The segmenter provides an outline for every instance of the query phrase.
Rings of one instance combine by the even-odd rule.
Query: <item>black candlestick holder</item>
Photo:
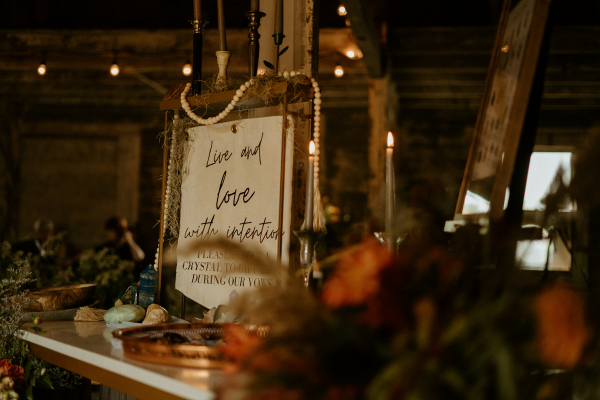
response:
[[[192,90],[193,94],[200,94],[201,90],[202,70],[202,64],[203,30],[204,27],[209,21],[197,20],[191,21],[193,28],[193,40],[192,63]]]
[[[258,11],[248,11],[247,15],[249,22],[249,28],[250,28],[248,36],[249,41],[248,44],[248,62],[249,74],[251,78],[255,77],[257,73],[258,68],[259,54],[259,43],[260,35],[258,32],[260,25],[260,19],[266,15],[265,13]]]

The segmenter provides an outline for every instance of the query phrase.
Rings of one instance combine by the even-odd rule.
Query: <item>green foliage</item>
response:
[[[134,263],[130,261],[123,261],[105,249],[97,253],[91,252],[81,257],[80,266],[75,272],[64,256],[64,233],[53,237],[43,245],[43,256],[30,254],[24,255],[22,251],[13,252],[9,242],[0,243],[0,344],[0,359],[7,359],[13,364],[23,367],[25,372],[25,383],[24,394],[27,399],[33,399],[33,388],[54,389],[70,389],[79,384],[80,377],[67,371],[35,358],[30,354],[27,342],[22,339],[19,330],[24,309],[28,303],[27,289],[83,283],[97,283],[96,295],[102,308],[110,308],[128,286],[134,282]],[[46,333],[40,327],[34,326],[30,331],[40,334]]]
[[[98,252],[92,252],[85,255],[81,258],[78,272],[80,276],[78,279],[80,283],[86,283],[97,284],[96,292],[96,296],[100,303],[100,307],[107,309],[113,307],[115,302],[134,281],[134,262],[122,260],[116,255],[110,253],[108,249],[104,249]]]
[[[1,246],[0,258],[2,278],[0,282],[0,344],[0,359],[7,359],[14,365],[18,365],[24,369],[25,383],[25,395],[27,399],[33,399],[33,386],[49,388],[72,388],[79,383],[80,377],[36,358],[30,354],[28,343],[23,339],[19,330],[24,309],[30,302],[27,296],[27,292],[24,288],[34,283],[31,277],[30,267],[27,261],[18,260],[19,254],[10,254],[10,244],[4,242]],[[39,328],[34,327],[40,335],[45,332]]]

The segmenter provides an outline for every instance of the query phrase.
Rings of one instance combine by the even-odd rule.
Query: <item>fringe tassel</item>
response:
[[[313,228],[315,232],[323,232],[325,235],[327,232],[322,204],[321,195],[319,189],[318,184],[315,180],[315,187],[313,199]],[[306,230],[304,222],[299,230]]]
[[[327,232],[321,197],[317,181],[315,181],[314,200],[313,198],[314,203],[313,210],[313,227],[316,232],[323,232],[325,235]]]

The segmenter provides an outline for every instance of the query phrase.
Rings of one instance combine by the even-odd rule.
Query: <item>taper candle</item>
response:
[[[275,0],[275,12],[274,16],[275,20],[274,25],[274,35],[282,35],[283,33],[283,0]]]
[[[308,166],[307,185],[306,194],[306,198],[305,219],[304,230],[309,231],[313,231],[313,210],[314,188],[314,158],[315,146],[313,141],[310,141],[309,149]]]
[[[217,0],[218,21],[219,39],[220,44],[219,51],[227,51],[226,31],[225,22],[223,0]]]
[[[194,6],[194,20],[197,21],[201,21],[202,19],[202,14],[201,9],[200,0],[194,0],[193,4]]]
[[[394,140],[391,132],[388,132],[387,142],[386,157],[386,204],[385,225],[385,229],[388,234],[392,232],[392,226],[394,203],[393,171],[393,152]]]
[[[250,11],[260,11],[260,0],[251,0],[251,4]]]

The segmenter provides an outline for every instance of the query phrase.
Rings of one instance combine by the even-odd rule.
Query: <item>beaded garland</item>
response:
[[[193,112],[187,99],[187,95],[190,91],[192,87],[192,83],[187,83],[180,96],[182,107],[190,118],[202,125],[212,125],[218,123],[228,115],[235,107],[238,102],[243,96],[245,91],[257,81],[251,79],[241,85],[231,101],[225,109],[215,117],[203,118],[197,115]],[[315,147],[314,158],[314,185],[318,187],[319,180],[320,140],[320,134],[321,106],[322,102],[320,89],[317,81],[313,78],[310,78],[314,92],[313,109],[313,134]],[[168,165],[167,180],[165,195],[164,219],[167,215],[167,210],[170,203],[171,183],[171,175],[172,161],[176,137],[173,135]],[[303,74],[301,72],[291,71],[292,72],[285,71],[278,74],[285,79]],[[154,269],[158,271],[158,259],[160,251],[160,242],[155,255],[154,265]],[[163,237],[166,230],[166,224],[163,223]],[[178,119],[179,115],[176,114],[173,118]]]

